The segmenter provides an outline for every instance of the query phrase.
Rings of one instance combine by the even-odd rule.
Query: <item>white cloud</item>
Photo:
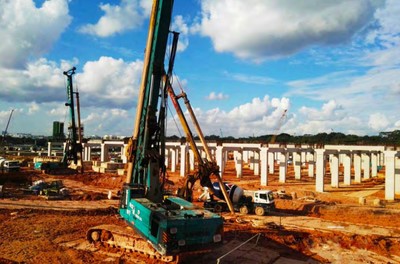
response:
[[[146,14],[150,15],[152,8],[153,2],[148,0],[140,0],[139,3],[139,4],[143,10],[143,13]]]
[[[12,110],[10,109],[11,110],[0,111],[0,132],[4,130],[7,124],[9,119],[10,119],[10,117]],[[15,111],[14,109],[13,113],[13,115]],[[11,117],[12,119],[12,116]],[[10,121],[11,123],[11,120]]]
[[[0,37],[1,41],[0,50],[0,66],[12,68],[20,68],[31,58],[37,58],[46,53],[50,50],[54,42],[59,38],[61,34],[71,22],[71,18],[68,13],[68,0],[62,0],[45,1],[42,6],[37,8],[32,0],[15,0],[11,1],[0,1]]]
[[[31,115],[37,113],[40,109],[39,105],[35,102],[31,102],[33,103],[30,103],[28,110],[28,115]]]
[[[273,133],[279,127],[280,128],[290,121],[291,117],[286,118],[286,111],[289,107],[290,103],[288,98],[274,98],[270,100],[268,96],[263,97],[265,98],[253,98],[251,102],[240,105],[227,112],[217,108],[212,109],[205,112],[200,109],[194,109],[195,114],[202,129],[205,135],[220,135],[220,131],[222,130],[224,136],[235,136],[233,137],[256,135],[264,135]],[[179,135],[175,128],[175,123],[171,120],[169,120],[169,135]]]
[[[82,26],[79,30],[80,32],[100,37],[107,37],[133,29],[138,28],[142,25],[145,19],[150,15],[151,5],[151,1],[141,0],[121,0],[120,5],[100,4],[99,7],[105,14],[100,18],[96,24],[89,24]]]
[[[109,57],[102,57],[95,61],[89,61],[84,64],[82,73],[77,74],[76,78],[82,100],[82,105],[95,106],[103,106],[112,107],[129,108],[133,106],[136,99],[139,88],[142,70],[143,66],[143,62],[138,60],[133,62],[126,62],[121,59],[116,59]]]
[[[0,89],[0,96],[3,100],[19,102],[30,102],[34,100],[38,103],[65,100],[65,94],[63,70],[59,67],[67,67],[71,62],[63,61],[59,64],[42,58],[28,63],[27,62],[26,69],[21,70],[17,69],[12,69],[0,68],[0,74],[3,78],[0,78],[0,85],[3,89]]]
[[[57,118],[64,118],[66,117],[68,112],[68,108],[64,105],[60,104],[53,105],[55,104],[48,104],[47,106],[50,110],[48,111],[48,115]]]
[[[179,32],[179,40],[178,44],[177,51],[181,52],[185,50],[189,45],[189,40],[188,36],[189,32],[189,28],[187,24],[182,16],[179,15],[174,17],[171,26],[171,30],[174,31]]]
[[[352,111],[358,115],[368,119],[365,115],[373,113],[375,111],[386,111],[390,108],[394,109],[398,109],[398,97],[400,93],[400,69],[395,67],[391,68],[385,68],[377,67],[364,71],[360,70],[360,72],[353,71],[343,72],[333,72],[329,74],[309,79],[292,81],[288,83],[290,89],[286,95],[293,96],[299,96],[317,101],[328,101],[333,100],[339,103],[345,108]]]
[[[399,130],[400,128],[400,120],[399,120],[395,122],[394,127],[395,130]]]
[[[371,128],[376,131],[383,131],[388,128],[389,124],[390,124],[389,121],[384,114],[380,113],[373,113],[375,114],[371,114],[369,118],[368,125]]]
[[[234,79],[234,80],[246,83],[263,85],[267,85],[272,83],[276,81],[275,80],[269,77],[263,76],[248,75],[242,74],[238,74],[226,72],[224,74],[230,78]]]
[[[294,53],[304,48],[314,45],[328,45],[346,42],[372,19],[375,10],[377,6],[373,0],[309,1],[298,1],[294,2],[290,0],[273,1],[255,0],[244,1],[238,0],[224,0],[218,1],[206,0],[202,2],[202,16],[200,24],[192,27],[199,30],[202,35],[210,37],[217,52],[233,52],[237,57],[257,61],[262,61],[268,58],[284,56]]]
[[[229,96],[222,93],[222,92],[220,93],[212,92],[205,98],[208,100],[224,100],[229,98]]]
[[[290,106],[290,100],[287,98],[284,97],[280,99],[276,98],[273,98],[271,101],[271,105],[272,107],[284,110],[288,110]]]
[[[100,106],[129,108],[133,106],[137,97],[138,89],[140,82],[142,69],[143,65],[142,61],[126,62],[121,59],[116,59],[109,57],[101,57],[96,61],[89,61],[85,63],[82,70],[78,65],[78,69],[73,79],[74,85],[80,92],[81,102],[82,107],[89,106]],[[39,104],[47,102],[59,102],[63,104],[67,101],[66,88],[66,78],[63,74],[63,72],[78,64],[78,60],[56,62],[47,60],[42,58],[28,63],[25,70],[9,69],[0,68],[0,87],[5,87],[0,90],[0,96],[3,100],[29,103],[33,100]]]
[[[375,17],[378,23],[378,27],[374,30],[370,31],[366,39],[371,43],[375,41],[380,42],[384,47],[390,47],[399,42],[400,38],[398,34],[400,31],[400,26],[398,22],[398,15],[400,11],[400,5],[399,1],[393,0],[386,0],[384,6],[378,9],[376,13],[375,12]]]
[[[104,111],[104,108],[93,107],[88,109],[89,114],[82,119],[82,122],[84,126],[86,131],[90,131],[90,135],[91,134],[101,133],[101,135],[107,134],[111,135],[115,135],[128,136],[132,133],[134,122],[133,113],[131,113],[126,110],[114,108],[107,109],[107,111]],[[86,136],[90,136],[89,134]]]
[[[400,25],[398,22],[398,15],[400,12],[400,2],[395,0],[387,0],[384,6],[377,10],[375,16],[377,23],[377,27],[373,30],[369,31],[366,40],[368,44],[374,44],[375,49],[371,50],[368,49],[368,53],[364,56],[364,61],[369,65],[383,67],[381,66],[391,67],[400,64],[398,58],[400,55]]]
[[[64,84],[63,78],[64,80],[63,72],[60,66],[56,63],[52,61],[49,61],[43,58],[32,62],[28,64],[24,73],[31,84],[36,87],[57,88],[62,87]]]
[[[321,110],[320,110],[313,108],[306,107],[304,106],[299,109],[299,113],[303,114],[307,119],[308,120],[313,121],[334,120],[340,119],[343,117],[343,113],[341,111],[343,108],[339,105],[333,100],[330,100],[330,101],[324,104],[323,105]]]
[[[349,134],[364,135],[367,133],[364,123],[361,119],[357,117],[353,117],[345,116],[346,117],[336,119],[324,120],[304,120],[296,119],[288,126],[286,128],[287,133],[292,134],[300,135],[307,134],[327,133],[333,132],[341,132]]]

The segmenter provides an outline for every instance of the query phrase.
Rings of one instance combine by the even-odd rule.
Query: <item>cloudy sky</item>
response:
[[[298,135],[333,131],[361,135],[375,135],[382,131],[400,130],[400,44],[400,0],[309,0],[303,1],[281,0],[175,0],[171,30],[180,31],[179,51],[175,61],[174,87],[179,92],[180,87],[186,91],[205,135],[240,136],[256,136],[282,132]],[[62,73],[75,65],[74,85],[79,90],[81,105],[81,118],[85,128],[85,135],[108,135],[129,136],[133,130],[148,24],[152,0],[113,0],[91,1],[65,0],[0,0],[0,131],[5,129],[11,110],[15,109],[7,132],[51,135],[53,121],[69,122],[65,77]],[[168,134],[183,135],[171,103],[170,104]]]

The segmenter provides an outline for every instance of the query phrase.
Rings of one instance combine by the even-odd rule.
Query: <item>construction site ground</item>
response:
[[[301,180],[295,180],[293,168],[289,165],[286,183],[279,183],[277,174],[269,175],[267,187],[260,186],[260,180],[248,167],[244,168],[242,177],[237,179],[233,161],[228,161],[223,177],[227,181],[249,190],[266,189],[287,194],[275,199],[276,211],[263,216],[232,214],[224,211],[224,244],[205,254],[191,256],[186,263],[217,263],[219,258],[219,263],[400,263],[400,199],[390,202],[384,201],[384,172],[380,171],[378,176],[349,186],[344,186],[342,176],[339,188],[330,188],[330,176],[326,177],[325,192],[316,194],[314,178],[307,176],[307,167],[303,168]],[[124,252],[116,248],[97,248],[86,241],[86,231],[91,227],[102,224],[114,224],[126,227],[125,222],[118,217],[118,194],[125,177],[110,173],[104,174],[87,171],[82,174],[48,175],[24,166],[19,172],[0,172],[0,185],[4,186],[0,202],[0,263],[157,263],[157,261],[131,252]],[[29,186],[38,180],[48,181],[61,180],[69,192],[65,197],[36,195],[28,191]],[[168,186],[175,191],[184,180],[176,173],[168,172],[168,179],[176,184]],[[203,205],[196,199],[202,192],[202,188],[197,183],[193,189],[197,205]],[[366,203],[360,205],[360,199]]]

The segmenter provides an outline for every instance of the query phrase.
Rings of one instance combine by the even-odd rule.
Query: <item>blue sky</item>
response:
[[[311,0],[305,1],[279,0],[175,0],[171,29],[180,32],[180,42],[175,64],[174,88],[179,92],[179,85],[186,91],[205,135],[242,136],[255,136],[284,132],[294,135],[313,134],[332,131],[362,135],[375,135],[382,131],[400,130],[400,45],[400,0]],[[79,1],[75,0],[14,0],[0,2],[0,126],[4,131],[10,112],[15,110],[7,132],[51,135],[53,121],[69,122],[68,111],[64,104],[66,100],[65,77],[62,72],[74,66],[78,69],[73,82],[80,92],[82,119],[86,135],[108,135],[129,136],[133,130],[138,88],[140,82],[145,44],[152,0]],[[178,122],[171,103],[168,119],[168,135],[182,135],[182,129],[175,127]]]

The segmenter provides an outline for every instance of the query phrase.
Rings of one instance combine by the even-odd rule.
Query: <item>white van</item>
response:
[[[11,171],[12,170],[18,170],[20,169],[20,165],[19,161],[11,160],[7,160],[5,161],[4,161],[3,165],[4,169]]]

